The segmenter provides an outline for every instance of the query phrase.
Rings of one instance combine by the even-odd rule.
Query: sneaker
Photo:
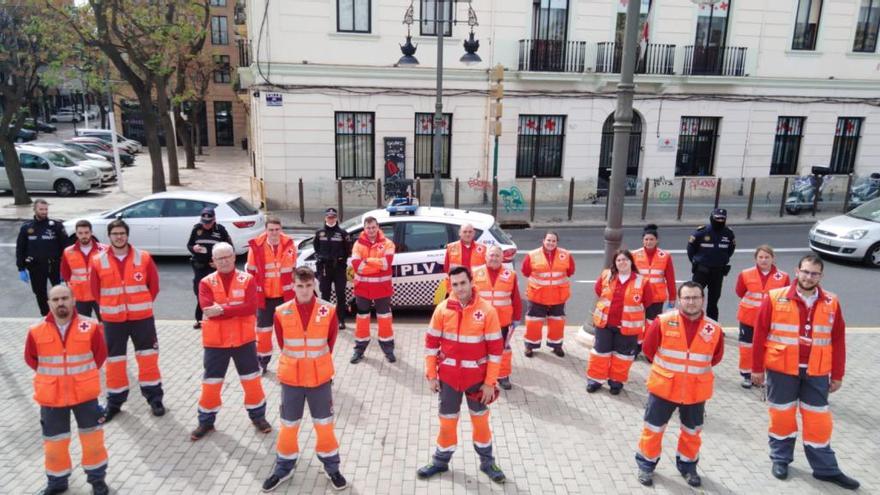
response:
[[[421,479],[427,479],[432,477],[438,474],[448,471],[448,466],[442,467],[432,463],[417,469],[417,476]]]
[[[506,478],[503,472],[496,464],[485,466],[479,469],[488,476],[493,482],[498,483],[505,483]]]
[[[512,387],[509,377],[505,377],[503,378],[498,378],[497,382],[500,387],[501,388],[505,390],[510,390]]]
[[[534,353],[533,349],[529,348],[526,348],[524,352],[525,357],[530,358],[532,358],[534,354]]]
[[[641,485],[646,486],[653,486],[653,473],[649,471],[642,470],[640,469],[638,473],[638,480]]]
[[[215,427],[211,424],[200,423],[197,428],[192,431],[190,435],[190,441],[197,441],[201,439],[206,436],[209,432],[215,431]]]
[[[117,415],[121,412],[121,408],[116,406],[107,406],[107,407],[104,413],[103,422],[105,423],[109,422]]]
[[[293,476],[293,470],[292,470],[282,477],[280,477],[275,474],[270,475],[264,482],[262,486],[262,492],[270,492],[274,490],[283,482],[289,479]]]
[[[151,411],[154,416],[159,417],[164,416],[166,410],[161,401],[157,401],[150,404]]]
[[[101,480],[92,483],[92,495],[109,495],[109,488],[105,481]]]
[[[62,486],[55,486],[49,485],[39,492],[38,491],[39,495],[54,495],[64,493],[68,490],[68,485],[66,484]]]
[[[590,393],[594,393],[599,390],[602,386],[602,383],[600,382],[593,381],[589,381],[586,387],[587,392]]]
[[[814,473],[813,477],[819,480],[833,483],[847,490],[855,490],[860,487],[860,483],[856,480],[848,476],[841,472],[836,475],[819,475]]]
[[[259,432],[264,434],[272,432],[272,427],[265,418],[259,418],[252,421],[254,425]]]
[[[325,475],[330,481],[332,485],[335,490],[345,490],[348,486],[347,482],[343,475],[339,472],[331,473],[327,473],[325,470]]]
[[[559,357],[564,357],[565,355],[565,351],[561,348],[563,347],[554,347],[552,350],[553,354],[554,354]]]
[[[753,383],[752,385],[751,378],[749,377],[743,377],[743,381],[741,383],[741,387],[745,389],[749,389],[752,388]]]
[[[350,361],[351,364],[356,364],[363,360],[364,356],[364,353],[360,351],[355,351]]]
[[[397,359],[394,353],[392,352],[385,354],[386,360],[390,363],[394,363],[398,360]]]
[[[692,487],[701,487],[701,477],[696,473],[688,473],[683,473],[682,475],[685,479],[688,485]]]
[[[202,327],[201,321],[196,321],[193,325],[193,329],[201,329]]]

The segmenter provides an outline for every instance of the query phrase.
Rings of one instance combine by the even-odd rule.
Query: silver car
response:
[[[865,203],[843,215],[817,222],[811,229],[809,233],[810,248],[819,254],[856,260],[860,260],[874,267],[880,267],[880,198]]]
[[[100,172],[96,169],[79,166],[66,155],[56,151],[34,146],[21,145],[16,147],[27,192],[35,192],[54,191],[60,196],[70,196],[100,186],[101,182]],[[0,190],[7,190],[11,188],[5,171],[0,172]],[[0,167],[4,166],[0,156]]]

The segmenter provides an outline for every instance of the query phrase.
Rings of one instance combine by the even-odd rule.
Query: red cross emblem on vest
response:
[[[244,273],[240,273],[237,278],[238,281],[243,283],[244,282],[245,282],[247,277],[246,276]]]
[[[637,294],[633,296],[634,303],[635,302],[640,302],[641,297]]]
[[[666,255],[667,254],[663,251],[658,251],[658,256],[661,257],[665,257]]]
[[[560,260],[564,260],[566,258],[566,254],[561,252],[559,254],[559,258]]]
[[[144,278],[143,274],[140,272],[135,272],[133,276],[134,280],[135,280],[139,282],[143,280]]]
[[[83,321],[78,326],[80,332],[84,333],[88,332],[90,326],[89,325],[87,322]]]
[[[485,314],[480,310],[476,310],[478,311],[474,312],[473,317],[475,321],[481,321],[485,318]]]
[[[320,307],[317,312],[319,316],[318,315],[318,319],[325,317],[329,312],[329,311],[326,306],[320,306]]]
[[[709,342],[712,338],[714,330],[714,329],[711,324],[707,323],[703,328],[700,334],[704,341]]]
[[[784,277],[783,276],[781,272],[776,272],[774,275],[774,279],[776,280],[780,280]]]
[[[505,269],[503,273],[502,271],[502,278],[506,280],[507,279],[509,278],[511,274],[509,270]]]

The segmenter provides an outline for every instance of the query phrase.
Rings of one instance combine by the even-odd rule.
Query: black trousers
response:
[[[347,281],[346,266],[344,263],[338,263],[332,264],[324,262],[320,264],[317,274],[319,281],[319,287],[321,298],[327,301],[331,301],[331,289],[335,289],[337,316],[338,320],[341,324],[345,321],[346,309],[346,294],[345,290]]]
[[[196,322],[203,320],[203,313],[198,301],[199,287],[200,281],[215,270],[210,266],[211,265],[193,262],[191,263],[193,271],[193,290],[196,296],[195,319]]]
[[[725,273],[725,267],[712,268],[699,265],[695,265],[692,280],[700,284],[705,288],[707,293],[706,298],[707,302],[706,307],[706,315],[713,320],[718,320],[718,302],[721,296],[722,284]]]
[[[60,273],[60,262],[57,260],[43,259],[44,260],[36,259],[26,265],[29,276],[32,290],[35,295],[41,316],[46,316],[49,312],[47,279],[52,286],[60,284],[61,280]]]
[[[97,301],[76,301],[75,304],[76,310],[78,314],[88,317],[92,317],[93,312],[95,318],[101,321],[99,306]]]

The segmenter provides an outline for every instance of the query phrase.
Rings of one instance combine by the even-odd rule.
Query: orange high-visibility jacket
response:
[[[464,265],[462,249],[462,243],[460,240],[447,244],[446,249],[446,263],[449,272],[456,267]],[[469,269],[472,271],[478,267],[486,264],[485,258],[487,251],[486,246],[479,242],[473,241],[472,243]]]
[[[376,241],[371,243],[364,231],[353,246],[351,259],[354,272],[354,295],[370,299],[378,299],[392,296],[393,292],[392,280],[393,272],[393,257],[395,253],[395,246],[393,242],[385,237],[381,229],[377,234]]]
[[[719,341],[724,336],[721,327],[714,321],[705,317],[699,324],[700,329],[688,347],[684,321],[678,311],[670,311],[659,316],[660,324],[660,343],[654,357],[647,385],[648,391],[657,396],[678,404],[694,404],[703,402],[711,398],[713,391],[714,376],[712,368],[712,360]]]
[[[623,309],[621,318],[620,331],[622,335],[639,335],[643,333],[645,325],[644,294],[645,279],[640,275],[632,273],[635,278],[627,287],[624,293]],[[596,282],[602,284],[602,291],[593,314],[593,323],[596,328],[605,328],[607,324],[615,287],[619,282],[616,277],[612,278],[611,270],[605,269],[600,276],[600,281]]]
[[[537,248],[529,253],[531,273],[528,279],[527,292],[527,299],[537,304],[550,305],[564,304],[570,298],[570,282],[567,274],[571,264],[571,255],[566,249],[558,248],[551,267],[544,254],[543,248]]]
[[[93,241],[92,249],[87,256],[81,251],[78,244],[68,246],[63,252],[63,258],[70,270],[70,274],[66,283],[71,290],[76,301],[83,302],[95,301],[95,297],[92,293],[91,286],[89,279],[89,270],[90,260],[106,250],[105,246]]]
[[[488,268],[485,266],[476,267],[473,272],[473,283],[480,297],[489,302],[496,309],[501,327],[505,327],[511,324],[513,320],[513,292],[515,289],[516,277],[516,273],[511,270],[504,268],[501,269],[493,286],[489,273]]]
[[[740,301],[737,316],[738,321],[749,326],[754,327],[757,317],[764,295],[773,289],[789,286],[789,279],[786,273],[778,270],[772,275],[767,278],[766,286],[762,283],[760,271],[757,267],[752,267],[742,271],[740,277],[746,288],[746,292]]]
[[[267,241],[267,233],[263,232],[257,237],[249,242],[249,251],[245,270],[256,278],[257,292],[260,298],[258,307],[265,308],[265,298],[282,298],[286,301],[294,298],[293,285],[293,273],[296,267],[297,256],[296,245],[290,237],[281,233],[277,256],[271,245]]]
[[[330,323],[334,320],[335,306],[320,299],[316,299],[307,327],[303,328],[301,315],[297,311],[296,299],[279,306],[276,310],[276,317],[281,325],[283,333],[283,346],[278,369],[278,378],[285,385],[301,387],[316,387],[330,381],[334,375],[334,367],[328,341]]]
[[[91,265],[100,282],[100,292],[97,296],[102,320],[110,322],[120,322],[145,319],[153,316],[153,297],[146,282],[149,265],[152,261],[150,254],[145,251],[129,246],[130,252],[125,260],[124,277],[120,274],[116,263],[110,260],[111,253],[105,251],[91,260]]]
[[[71,320],[66,339],[62,340],[60,333],[53,323],[43,320],[29,328],[30,337],[36,345],[37,353],[37,369],[33,380],[35,401],[43,407],[67,407],[96,399],[101,393],[100,375],[92,350],[92,339],[99,326],[97,321],[77,315]]]
[[[772,306],[772,311],[770,327],[766,342],[765,368],[793,376],[799,375],[799,361],[800,316],[798,304],[787,297],[789,286],[771,290],[768,295]],[[823,376],[831,373],[833,352],[831,338],[835,315],[839,306],[839,300],[835,294],[824,290],[824,298],[815,302],[816,306],[813,317],[811,333],[812,342],[807,369],[807,374],[814,376]]]
[[[255,328],[256,320],[255,313],[247,316],[241,316],[216,320],[207,318],[202,321],[202,339],[204,347],[217,348],[227,348],[238,347],[256,340]],[[236,269],[228,293],[221,277],[216,271],[205,277],[204,281],[212,290],[214,302],[221,305],[239,305],[245,303],[246,290],[253,277],[249,274]]]
[[[649,305],[657,302],[661,302],[665,301],[668,294],[668,289],[666,281],[666,273],[669,265],[673,262],[671,256],[665,251],[657,248],[650,262],[648,257],[644,248],[640,248],[631,252],[635,262],[635,267],[640,274],[646,278],[652,289],[653,301],[646,301],[644,305]]]

